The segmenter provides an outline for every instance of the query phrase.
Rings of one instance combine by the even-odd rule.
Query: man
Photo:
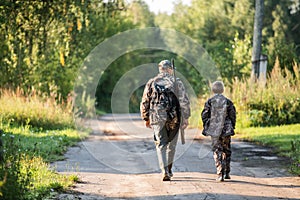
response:
[[[236,122],[236,110],[234,105],[231,100],[230,100],[223,95],[224,89],[224,85],[222,81],[217,81],[212,84],[212,91],[215,95],[206,101],[202,114],[202,119],[204,128],[202,134],[206,136],[211,136],[212,142],[212,150],[214,154],[214,158],[218,176],[216,180],[219,182],[224,181],[224,179],[230,179],[230,175],[231,147],[231,136],[235,135],[234,131]]]
[[[173,175],[172,168],[178,136],[179,129],[185,129],[188,125],[188,119],[190,116],[190,103],[183,84],[178,77],[175,82],[172,65],[169,60],[163,60],[158,64],[159,74],[155,77],[149,80],[146,85],[144,91],[141,104],[140,105],[141,116],[145,123],[146,127],[154,129],[154,142],[155,142],[159,165],[163,175],[163,181],[170,181]]]

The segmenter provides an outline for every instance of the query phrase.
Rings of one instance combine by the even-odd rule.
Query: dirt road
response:
[[[145,128],[138,115],[107,115],[98,120],[85,121],[85,125],[91,128],[93,132],[88,139],[79,143],[77,147],[70,148],[66,154],[66,160],[54,163],[58,172],[78,174],[81,181],[72,190],[71,194],[60,194],[56,199],[81,199],[85,200],[100,199],[204,199],[238,199],[260,199],[264,200],[285,199],[300,199],[300,177],[291,176],[287,171],[287,160],[272,154],[270,149],[239,141],[233,139],[232,146],[233,150],[231,179],[220,183],[215,181],[216,175],[212,153],[210,149],[210,139],[200,136],[200,131],[196,129],[187,129],[186,134],[186,144],[182,145],[179,139],[176,154],[173,179],[169,182],[162,182],[158,166],[152,131]]]

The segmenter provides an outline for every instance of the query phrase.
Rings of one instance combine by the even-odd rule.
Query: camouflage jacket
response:
[[[202,119],[203,123],[203,129],[202,134],[206,136],[207,135],[209,135],[215,137],[222,136],[222,137],[231,135],[231,136],[235,134],[234,132],[236,121],[236,110],[234,105],[231,100],[230,100],[221,94],[217,94],[212,97],[213,98],[208,99],[204,106],[204,108],[201,114]],[[224,115],[225,116],[220,116],[220,115]],[[217,107],[219,108],[214,108]],[[220,111],[215,111],[218,110]],[[220,130],[219,132],[217,131]]]
[[[146,85],[144,89],[144,91],[142,99],[140,106],[140,110],[142,119],[146,121],[150,120],[150,124],[155,124],[159,122],[162,122],[167,118],[162,115],[166,115],[162,112],[160,112],[155,103],[153,94],[155,89],[154,84],[155,80],[159,79],[163,81],[165,85],[175,85],[174,82],[174,77],[170,75],[167,73],[159,73],[157,76],[149,80]],[[180,105],[180,114],[183,119],[188,119],[190,116],[190,102],[188,97],[184,86],[182,82],[179,78],[176,79],[177,89],[177,93],[176,95]]]

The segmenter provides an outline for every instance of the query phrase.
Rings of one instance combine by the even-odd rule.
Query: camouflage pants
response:
[[[217,137],[212,137],[212,148],[214,155],[215,165],[217,169],[217,174],[220,175],[225,174],[230,172],[231,151],[231,136],[224,136],[226,137],[221,137],[215,138]]]
[[[175,152],[178,139],[178,134],[177,134],[171,138],[170,139],[170,134],[167,130],[165,125],[161,124],[159,125],[152,125],[152,127],[154,131],[154,140],[156,147],[157,155],[159,164],[161,171],[163,174],[168,173],[168,165],[169,165],[173,164],[174,160]]]

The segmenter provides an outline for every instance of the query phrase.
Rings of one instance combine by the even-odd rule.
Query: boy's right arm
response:
[[[204,108],[201,114],[202,121],[203,123],[203,129],[202,134],[206,136],[207,135],[206,133],[206,129],[207,127],[206,126],[209,120],[210,116],[210,106],[209,101],[207,101],[204,106]]]
[[[210,106],[208,101],[207,101],[204,106],[204,108],[201,114],[201,118],[202,118],[203,125],[209,120],[210,116]]]

